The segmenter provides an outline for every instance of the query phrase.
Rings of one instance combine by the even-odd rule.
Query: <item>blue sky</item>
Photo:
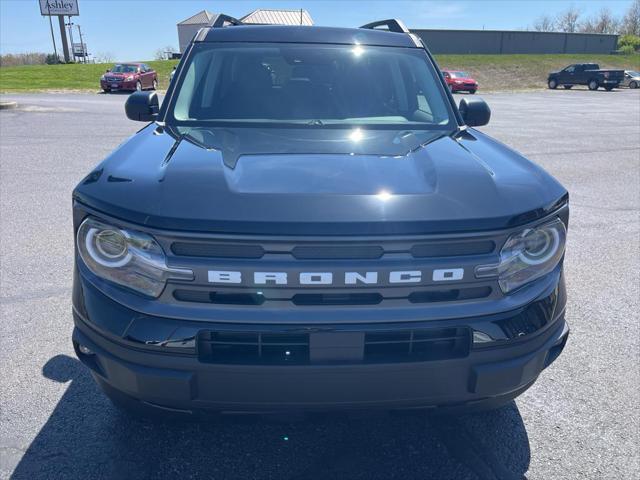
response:
[[[317,25],[356,26],[378,19],[397,17],[402,19],[411,28],[506,29],[524,29],[542,14],[555,14],[573,5],[581,9],[583,16],[590,16],[606,5],[615,15],[624,15],[632,0],[587,0],[575,1],[553,0],[484,0],[383,1],[361,0],[262,1],[246,0],[221,1],[165,0],[79,0],[80,15],[72,20],[81,25],[89,51],[94,54],[109,53],[116,60],[149,60],[157,49],[170,45],[178,46],[176,23],[203,9],[213,12],[222,12],[239,17],[257,8],[307,9]],[[0,53],[10,53],[34,51],[53,52],[48,19],[39,15],[38,0],[0,0]],[[58,26],[54,23],[57,41],[59,46]]]

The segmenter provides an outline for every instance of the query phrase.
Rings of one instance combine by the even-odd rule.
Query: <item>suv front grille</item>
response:
[[[474,273],[476,265],[496,263],[498,256],[497,250],[509,233],[483,234],[470,234],[399,237],[306,237],[230,235],[154,235],[169,255],[168,261],[171,266],[188,268],[194,271],[194,281],[170,281],[160,301],[244,307],[297,307],[304,308],[330,306],[384,306],[478,302],[502,296],[493,279],[476,279]],[[284,282],[254,283],[254,272],[276,272],[286,278]],[[391,274],[392,273],[419,271],[422,276],[418,283],[391,281]],[[434,269],[452,269],[465,272],[461,279],[449,281],[445,278],[435,279]],[[332,276],[328,283],[301,282],[301,272],[320,273]],[[346,281],[346,271],[363,275],[365,271],[375,275],[375,280],[362,279]],[[210,272],[222,272],[235,277],[232,282],[210,280]]]
[[[197,347],[198,357],[201,362],[219,364],[234,364],[295,365],[318,363],[386,363],[431,361],[461,358],[468,356],[471,343],[469,329],[465,327],[458,328],[435,328],[373,331],[362,333],[360,344],[350,346],[356,352],[347,360],[339,356],[332,360],[331,354],[317,356],[313,350],[313,333],[296,333],[226,332],[201,331],[198,336]],[[319,357],[323,360],[313,360]]]

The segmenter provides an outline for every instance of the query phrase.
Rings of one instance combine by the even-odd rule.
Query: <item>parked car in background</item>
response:
[[[144,89],[157,89],[157,72],[145,63],[123,63],[121,64],[115,64],[113,68],[108,70],[100,79],[100,87],[106,93],[111,91],[122,90],[140,91]]]
[[[446,82],[451,92],[467,91],[472,94],[475,94],[478,88],[478,83],[467,73],[463,71],[442,70]]]
[[[620,85],[628,87],[632,89],[638,88],[640,85],[640,72],[629,70],[624,71],[624,79]]]
[[[575,85],[586,85],[591,90],[596,90],[600,87],[604,87],[608,91],[618,87],[624,78],[624,70],[600,69],[598,64],[590,63],[569,65],[562,70],[550,73],[548,77],[548,88],[555,89],[561,85],[566,89],[570,89]]]

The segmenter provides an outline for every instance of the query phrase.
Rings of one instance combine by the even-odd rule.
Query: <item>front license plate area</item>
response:
[[[309,334],[309,353],[311,363],[352,362],[357,362],[362,361],[364,354],[364,332],[321,332]]]

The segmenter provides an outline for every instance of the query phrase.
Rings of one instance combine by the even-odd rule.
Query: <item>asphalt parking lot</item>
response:
[[[571,193],[571,217],[566,265],[569,299],[567,318],[573,331],[563,355],[518,401],[497,411],[454,418],[430,418],[421,413],[349,416],[326,415],[303,419],[228,418],[208,423],[155,423],[133,420],[114,409],[76,359],[70,341],[72,326],[70,301],[73,254],[70,193],[77,182],[112,149],[143,125],[124,118],[124,95],[50,94],[2,96],[2,100],[18,100],[20,108],[0,111],[0,383],[0,478],[69,478],[372,479],[640,479],[640,231],[640,91],[605,91],[573,90],[483,94],[493,111],[492,122],[482,130],[515,148],[554,174]]]

